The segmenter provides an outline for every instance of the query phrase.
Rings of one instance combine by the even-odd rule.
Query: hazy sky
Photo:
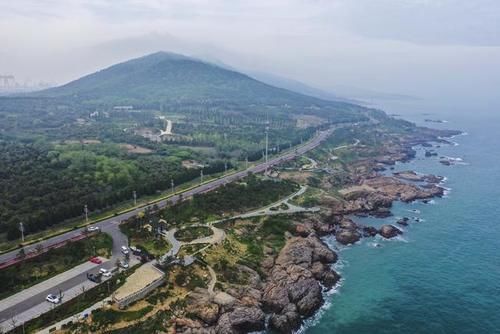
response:
[[[226,0],[175,0],[171,1],[149,0],[0,0],[0,73],[14,74],[21,80],[28,78],[63,83],[119,61],[160,50],[179,52],[220,61],[240,69],[273,73],[298,80],[321,88],[352,95],[366,90],[433,98],[439,96],[465,98],[489,103],[497,101],[500,90],[500,0],[258,0],[248,1]]]

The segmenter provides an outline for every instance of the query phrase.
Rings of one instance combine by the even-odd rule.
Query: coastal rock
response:
[[[386,225],[382,225],[379,231],[379,234],[385,238],[389,239],[401,234],[402,234],[402,231],[393,225],[385,224]]]
[[[349,219],[345,219],[341,221],[339,225],[340,228],[346,230],[355,230],[357,229],[357,225],[351,220]]]
[[[212,325],[216,323],[219,317],[219,305],[212,303],[203,303],[201,304],[191,305],[186,308],[186,312],[191,314],[197,318],[201,320],[207,324]]]
[[[365,226],[362,228],[363,236],[366,237],[374,237],[378,232],[376,228],[371,226]]]
[[[317,280],[313,279],[304,280],[299,283],[294,285],[294,289],[290,290],[296,293],[298,299],[291,298],[294,303],[295,301],[299,314],[302,316],[308,317],[314,314],[314,312],[320,308],[324,301],[322,294],[322,289],[320,285]]]
[[[409,221],[409,218],[408,217],[404,217],[400,219],[396,222],[396,223],[403,226],[407,226]]]
[[[293,330],[299,327],[301,322],[301,318],[297,310],[296,304],[288,304],[283,310],[281,314],[273,314],[269,320],[269,324],[270,328],[275,330],[281,333],[288,334],[293,332]]]
[[[289,333],[299,327],[302,318],[312,315],[323,303],[322,288],[319,281],[328,288],[333,286],[339,280],[339,275],[332,270],[329,265],[337,260],[337,255],[332,251],[315,235],[311,235],[306,238],[296,237],[290,238],[279,254],[275,261],[275,265],[271,271],[264,289],[262,301],[265,309],[272,313],[270,319],[270,327],[284,333]]]
[[[387,208],[377,208],[379,209],[370,212],[371,215],[378,218],[386,218],[392,216],[392,215],[391,211]]]
[[[188,333],[193,334],[198,333],[202,333],[211,334],[216,332],[214,331],[216,330],[203,328],[203,324],[199,321],[187,318],[178,318],[174,320],[175,322],[174,327],[176,332]]]
[[[319,224],[315,229],[316,233],[320,236],[323,236],[328,235],[334,232],[335,230],[335,229],[334,225],[330,224],[328,224],[322,223],[324,224]]]
[[[319,280],[326,288],[330,288],[334,286],[340,278],[340,276],[336,272],[331,269],[329,265],[324,264],[320,262],[315,262],[310,269],[315,279]]]
[[[265,329],[265,316],[262,310],[257,307],[236,307],[233,311],[222,314],[217,323],[216,332],[220,334],[234,334],[232,333],[241,334],[256,331],[260,331]]]
[[[342,244],[345,245],[351,244],[356,242],[359,241],[359,240],[361,236],[360,235],[357,231],[353,230],[345,230],[343,229],[336,232],[335,236],[337,241]]]
[[[409,202],[418,199],[424,199],[442,195],[443,189],[433,184],[428,184],[421,186],[421,187],[415,184],[407,183],[397,179],[396,177],[389,177],[381,176],[375,178],[367,179],[363,182],[364,186],[372,189],[384,195],[389,198],[391,202],[398,199],[405,202]],[[425,177],[421,178],[425,180]]]

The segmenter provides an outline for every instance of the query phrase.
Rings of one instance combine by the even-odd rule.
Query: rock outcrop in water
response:
[[[389,239],[397,236],[403,233],[402,232],[402,231],[393,225],[385,224],[384,226],[383,224],[379,230],[379,234],[385,238]]]

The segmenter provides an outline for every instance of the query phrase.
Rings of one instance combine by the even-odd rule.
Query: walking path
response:
[[[194,227],[207,227],[212,230],[213,234],[209,236],[200,238],[187,242],[180,241],[175,238],[175,233],[180,230],[178,228],[174,228],[162,233],[162,235],[172,246],[169,252],[164,255],[160,261],[161,262],[166,261],[169,257],[173,257],[177,255],[180,249],[184,245],[201,244],[206,243],[211,244],[217,244],[223,241],[225,237],[225,232],[221,229],[213,226],[209,226],[202,224],[198,224],[194,225],[191,225],[185,228]]]
[[[211,267],[207,265],[207,268],[210,274],[211,278],[211,279],[208,285],[208,292],[212,295],[214,295],[214,289],[217,281],[217,277],[215,272],[212,267]]]
[[[283,199],[271,204],[253,211],[220,220],[209,222],[209,226],[215,224],[234,219],[244,219],[254,217],[267,215],[290,214],[302,212],[317,212],[321,209],[318,207],[306,208],[295,205],[290,203],[289,201],[303,194],[307,190],[307,186],[302,186],[299,190]],[[285,209],[280,208],[283,203],[289,208]]]
[[[160,136],[169,135],[173,134],[172,133],[172,121],[170,120],[166,120],[167,123],[166,128],[163,132],[163,130],[160,130]]]

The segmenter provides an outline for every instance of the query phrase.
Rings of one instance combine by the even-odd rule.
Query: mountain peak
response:
[[[157,52],[114,65],[61,86],[49,89],[35,94],[39,96],[69,98],[81,103],[103,105],[129,104],[136,105],[178,104],[193,105],[217,102],[227,106],[251,106],[262,110],[273,106],[287,109],[291,108],[302,109],[306,107],[325,105],[333,106],[336,102],[326,101],[266,84],[239,72],[183,55],[164,51]]]

